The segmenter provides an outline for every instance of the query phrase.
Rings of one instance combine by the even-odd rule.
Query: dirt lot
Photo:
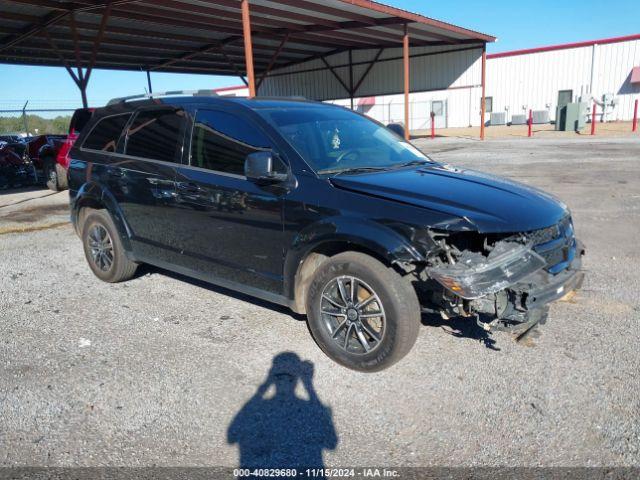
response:
[[[482,142],[455,139],[419,140],[418,144],[438,160],[499,173],[557,194],[572,208],[579,237],[587,244],[585,288],[569,302],[556,304],[538,338],[520,345],[504,334],[487,334],[471,323],[426,317],[416,347],[403,362],[382,374],[364,375],[336,366],[317,349],[303,321],[282,309],[154,269],[144,269],[134,281],[111,286],[97,281],[85,264],[81,246],[65,219],[66,192],[28,201],[39,193],[0,194],[0,466],[187,465],[238,466],[240,455],[278,465],[295,458],[306,464],[324,460],[326,466],[374,465],[379,466],[640,466],[640,353],[637,345],[640,316],[640,139],[595,140],[497,140]]]

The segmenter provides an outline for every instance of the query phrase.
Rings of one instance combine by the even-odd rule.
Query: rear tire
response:
[[[348,368],[363,372],[376,372],[388,368],[408,354],[417,339],[421,316],[420,307],[415,290],[407,279],[372,257],[358,252],[346,252],[334,256],[323,262],[315,273],[308,290],[306,309],[310,331],[321,349],[336,362]]]
[[[57,177],[58,189],[60,190],[64,190],[68,189],[67,171],[64,167],[57,163],[55,165]]]
[[[117,283],[131,279],[135,274],[138,264],[128,259],[123,247],[116,228],[107,210],[94,210],[85,217],[82,226],[82,240],[86,259],[93,273],[100,279],[109,283]]]
[[[46,186],[51,190],[55,191],[59,191],[62,189],[59,180],[58,173],[57,164],[52,158],[46,158],[43,163],[44,167],[43,168],[44,178]]]

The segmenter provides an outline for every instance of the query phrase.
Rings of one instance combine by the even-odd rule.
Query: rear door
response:
[[[184,110],[164,106],[139,109],[128,125],[119,150],[123,154],[116,155],[110,167],[109,178],[109,189],[115,196],[129,226],[133,249],[136,257],[170,261],[170,253],[178,248],[175,239],[171,234],[176,212],[174,207],[176,201],[175,188],[176,170],[181,162],[186,120]]]

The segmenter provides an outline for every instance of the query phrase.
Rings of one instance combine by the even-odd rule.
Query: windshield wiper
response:
[[[343,174],[354,174],[359,173],[381,171],[387,170],[391,167],[355,167],[351,168],[341,169],[326,170],[322,170],[317,173],[324,174],[333,174],[336,176]]]
[[[397,165],[393,168],[402,168],[412,166],[431,164],[432,162],[420,160],[411,160],[413,161],[406,162],[402,164]]]

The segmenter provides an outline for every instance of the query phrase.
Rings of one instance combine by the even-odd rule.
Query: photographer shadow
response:
[[[227,431],[227,440],[229,444],[238,444],[240,456],[240,468],[253,469],[275,468],[279,469],[296,468],[299,472],[304,468],[324,469],[323,453],[325,449],[332,450],[336,448],[338,440],[330,409],[322,404],[317,395],[313,386],[313,363],[302,360],[293,352],[283,352],[274,357],[272,365],[267,377],[254,394],[235,416]],[[307,399],[295,394],[299,381],[306,392]]]

